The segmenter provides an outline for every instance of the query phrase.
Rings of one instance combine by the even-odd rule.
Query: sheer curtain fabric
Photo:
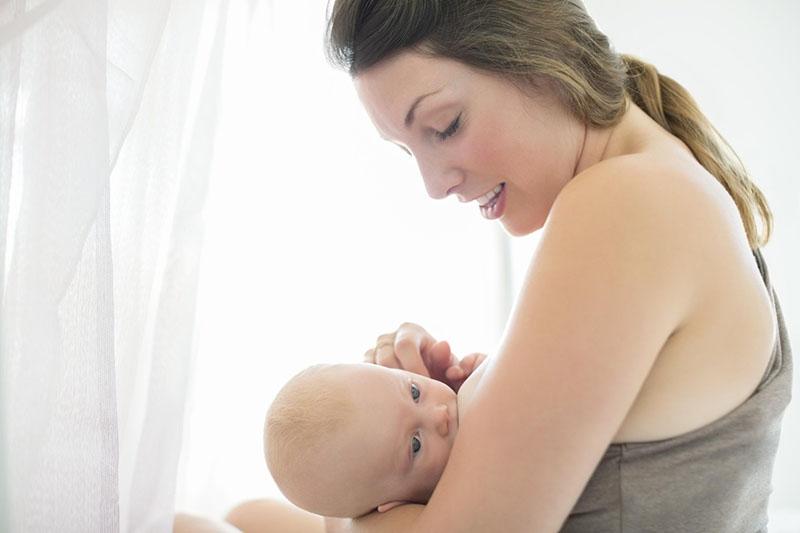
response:
[[[214,136],[227,2],[144,0],[10,0],[0,4],[0,361],[1,531],[170,531],[187,377],[191,362],[197,270],[203,227],[202,215]]]

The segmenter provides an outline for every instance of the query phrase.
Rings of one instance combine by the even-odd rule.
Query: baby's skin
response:
[[[271,473],[281,491],[294,504],[313,513],[334,517],[356,517],[375,511],[384,512],[405,502],[427,503],[445,467],[459,427],[459,408],[462,398],[472,390],[483,369],[475,371],[456,394],[448,385],[415,373],[366,363],[316,365],[305,370],[290,380],[279,393],[269,410],[265,428],[265,453]]]

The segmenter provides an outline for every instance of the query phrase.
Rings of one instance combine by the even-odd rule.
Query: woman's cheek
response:
[[[486,135],[481,132],[470,135],[463,144],[461,152],[462,160],[468,162],[465,166],[468,168],[481,179],[486,179],[499,178],[502,173],[498,148],[490,135]]]

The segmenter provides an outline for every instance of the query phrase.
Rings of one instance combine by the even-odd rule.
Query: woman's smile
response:
[[[481,214],[486,218],[490,220],[496,219],[502,216],[506,204],[505,200],[506,196],[506,190],[505,183],[502,183],[490,192],[489,199],[483,203],[484,196],[478,200],[479,202]]]

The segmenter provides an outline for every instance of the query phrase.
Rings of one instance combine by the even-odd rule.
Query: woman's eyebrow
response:
[[[441,91],[443,89],[441,88],[437,90],[430,93],[424,94],[418,97],[412,104],[409,110],[406,115],[404,122],[406,128],[410,128],[413,123],[414,119],[415,110],[422,100],[429,96],[433,95]]]

